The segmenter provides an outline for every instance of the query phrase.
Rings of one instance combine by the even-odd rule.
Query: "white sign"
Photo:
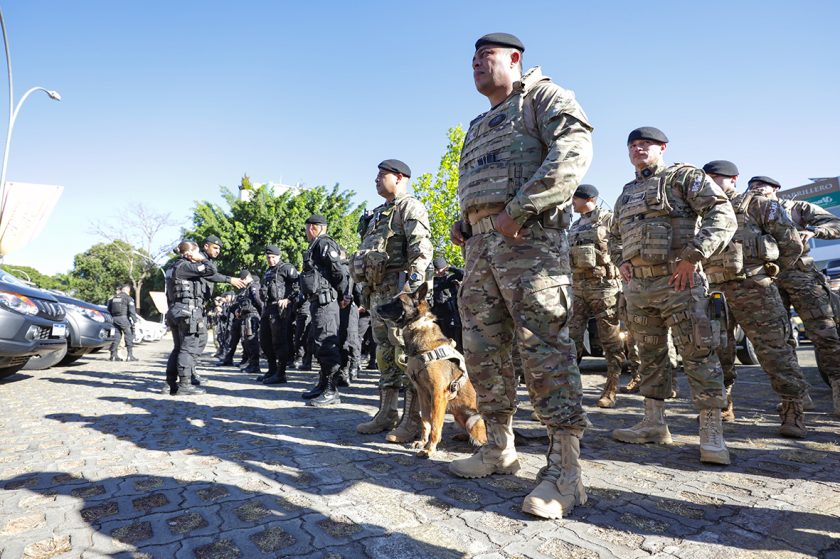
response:
[[[38,236],[52,212],[64,188],[63,186],[12,182],[7,182],[2,211],[0,218],[0,256],[4,256],[26,246]]]

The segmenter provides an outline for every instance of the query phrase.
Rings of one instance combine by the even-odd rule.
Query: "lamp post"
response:
[[[2,166],[2,171],[0,171],[0,216],[2,216],[2,209],[5,203],[6,179],[9,153],[13,127],[20,109],[25,100],[33,93],[37,91],[42,91],[48,95],[51,99],[60,101],[62,96],[56,91],[47,89],[43,87],[34,87],[25,92],[15,107],[14,102],[14,97],[12,71],[11,59],[4,18],[0,9],[0,28],[2,31],[8,72],[9,94],[9,119],[6,140],[4,150]]]

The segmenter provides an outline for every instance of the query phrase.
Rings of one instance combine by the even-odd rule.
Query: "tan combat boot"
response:
[[[620,373],[613,373],[608,375],[606,382],[601,395],[596,405],[601,408],[611,408],[615,406],[616,397],[616,393],[618,386],[619,377]]]
[[[399,392],[398,388],[390,387],[379,390],[379,409],[372,420],[358,425],[356,429],[358,433],[369,434],[373,434],[392,429],[397,425],[399,421],[398,400]]]
[[[722,421],[727,422],[734,422],[735,418],[734,411],[734,405],[732,397],[732,386],[726,387],[727,401],[727,406],[722,412],[721,417]]]
[[[705,409],[700,411],[700,427],[699,431],[700,441],[700,461],[706,463],[711,463],[725,465],[730,465],[730,456],[723,437],[721,417],[721,410],[717,408]]]
[[[804,413],[802,401],[797,399],[785,399],[782,403],[780,413],[782,423],[779,431],[782,436],[794,438],[805,438],[807,433],[804,418]]]
[[[420,419],[419,407],[414,386],[410,386],[405,389],[403,415],[398,425],[386,435],[386,442],[405,443],[415,441],[419,434]]]
[[[840,416],[840,379],[836,379],[831,382],[834,411],[833,412],[835,416]]]
[[[616,440],[629,443],[638,444],[648,443],[671,444],[672,438],[664,417],[665,401],[651,398],[645,398],[645,416],[641,422],[628,429],[617,429],[612,432],[612,437]]]
[[[502,420],[485,417],[485,424],[487,428],[487,443],[481,447],[469,458],[454,460],[449,464],[450,472],[460,477],[467,478],[482,478],[495,473],[506,474],[514,474],[520,469],[520,465],[514,444],[514,435],[512,425],[512,415]]]
[[[581,476],[580,455],[580,442],[577,436],[568,432],[559,431],[549,434],[549,445],[547,455],[547,466],[541,470],[540,484],[523,500],[522,511],[542,518],[559,519],[568,515],[575,506],[585,504],[587,497]]]
[[[641,380],[640,374],[636,370],[633,375],[630,381],[625,386],[621,388],[621,393],[635,393],[639,391]]]

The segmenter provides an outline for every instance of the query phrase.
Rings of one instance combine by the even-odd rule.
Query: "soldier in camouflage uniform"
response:
[[[390,159],[380,163],[376,183],[377,193],[387,201],[374,210],[363,233],[360,248],[353,256],[351,264],[352,278],[362,285],[362,306],[370,312],[373,337],[377,345],[376,358],[381,375],[379,383],[380,400],[378,412],[371,420],[357,426],[357,432],[369,434],[391,430],[385,437],[390,442],[408,442],[414,440],[419,431],[419,411],[413,386],[406,382],[404,371],[406,360],[401,329],[384,321],[376,311],[377,306],[388,301],[404,289],[413,291],[426,281],[433,254],[427,210],[419,200],[406,193],[411,172],[409,167],[400,160]],[[404,411],[401,422],[397,408],[399,389],[405,387]]]
[[[498,33],[484,36],[476,42],[472,65],[476,89],[489,100],[491,109],[472,120],[461,154],[458,193],[462,218],[451,227],[452,242],[465,247],[465,275],[459,297],[467,369],[478,396],[478,408],[487,426],[488,442],[471,457],[452,461],[449,470],[460,477],[478,478],[497,473],[515,473],[520,467],[514,443],[512,419],[517,407],[516,390],[518,382],[512,365],[511,350],[514,344],[520,349],[526,385],[539,419],[546,425],[550,439],[546,466],[535,489],[523,500],[522,511],[544,518],[561,518],[586,500],[579,461],[581,440],[586,424],[580,375],[568,326],[572,298],[567,229],[571,222],[571,199],[590,163],[592,154],[591,125],[572,92],[553,83],[535,67],[522,74],[523,44],[513,35]]]
[[[666,337],[669,326],[688,377],[694,404],[700,411],[700,461],[729,465],[730,459],[722,434],[721,409],[726,406],[721,365],[714,351],[720,342],[719,322],[710,318],[707,284],[700,270],[700,262],[725,246],[731,239],[737,226],[733,209],[726,195],[701,169],[685,164],[666,165],[663,160],[668,140],[663,132],[653,127],[643,127],[632,131],[627,142],[631,162],[636,170],[636,179],[626,185],[615,206],[610,239],[611,254],[627,284],[624,291],[627,303],[628,325],[639,348],[642,381],[641,392],[645,397],[645,417],[640,423],[630,428],[613,430],[613,439],[631,443],[671,443],[671,436],[664,418],[664,400],[671,395],[671,371],[668,363]]]
[[[840,239],[840,218],[812,203],[798,200],[780,200],[781,204],[799,231],[803,246],[803,254],[790,269],[782,272],[776,280],[784,301],[788,299],[803,322],[807,336],[814,344],[817,365],[830,381],[833,394],[834,414],[840,417],[840,337],[838,337],[837,324],[840,320],[840,309],[833,308],[831,293],[826,278],[816,268],[812,257],[808,255],[810,239]],[[748,188],[758,194],[776,199],[776,192],[782,185],[770,177],[758,176],[750,179]]]
[[[578,355],[583,349],[583,338],[590,318],[594,316],[597,322],[598,333],[607,361],[607,380],[596,406],[604,408],[613,407],[624,358],[619,328],[618,303],[621,287],[617,268],[612,263],[609,255],[608,236],[612,215],[610,211],[598,207],[598,190],[592,185],[585,184],[579,186],[573,197],[572,204],[575,212],[582,216],[573,223],[569,232],[570,258],[573,280],[573,308],[569,325],[570,337],[574,340]]]
[[[735,381],[735,325],[739,323],[753,344],[761,366],[770,378],[772,387],[782,397],[781,422],[781,435],[800,438],[806,435],[802,400],[807,386],[799,366],[794,347],[788,343],[790,335],[790,324],[786,310],[772,279],[780,270],[790,269],[798,259],[802,251],[802,245],[795,227],[777,201],[748,192],[740,195],[736,193],[737,168],[731,161],[717,160],[706,164],[703,169],[730,199],[736,214],[738,228],[733,240],[722,250],[705,261],[704,268],[713,292],[722,292],[729,307],[726,345],[718,348],[717,353],[722,365],[727,396],[727,406],[722,417],[724,421],[734,421],[734,406],[732,398],[732,387]]]

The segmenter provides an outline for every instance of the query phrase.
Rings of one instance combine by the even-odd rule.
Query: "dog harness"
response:
[[[427,352],[411,357],[411,359],[417,359],[421,367],[433,361],[444,360],[449,360],[455,362],[461,374],[455,379],[450,382],[447,400],[451,400],[455,398],[458,392],[466,383],[468,379],[466,372],[466,368],[465,359],[462,354],[455,349],[455,342],[451,339],[449,344],[440,346]]]

